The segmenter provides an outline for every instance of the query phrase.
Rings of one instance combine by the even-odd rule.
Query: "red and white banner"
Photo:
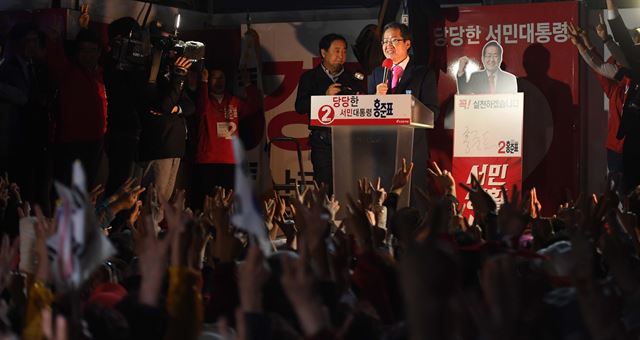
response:
[[[524,92],[524,125],[522,151],[522,168],[523,186],[525,190],[535,186],[544,211],[555,209],[566,196],[565,189],[578,193],[579,130],[580,124],[579,99],[579,57],[567,36],[566,25],[570,22],[579,22],[577,1],[550,3],[457,7],[443,9],[445,19],[430,28],[431,55],[430,66],[440,70],[438,89],[441,113],[435,129],[430,134],[431,160],[438,162],[444,168],[450,169],[453,154],[454,96],[456,92],[456,72],[460,57],[467,56],[471,60],[466,70],[471,73],[475,64],[476,70],[482,67],[481,50],[487,41],[496,40],[504,49],[502,60],[502,69],[518,77],[518,92]],[[465,182],[467,178],[455,178],[459,182]]]
[[[483,188],[493,197],[499,207],[504,201],[501,188],[503,186],[510,190],[513,185],[522,188],[522,154],[523,106],[524,100],[522,92],[515,94],[479,95],[456,95],[454,102],[455,120],[452,174],[457,180],[471,186],[471,174],[479,179]],[[460,204],[466,206],[465,215],[470,215],[473,209],[470,202],[468,193],[462,187],[457,187],[457,196],[460,200]]]
[[[381,96],[375,95],[320,96],[312,96],[311,103],[311,125],[316,126],[352,126],[356,125],[363,126],[369,126],[410,125],[412,116],[412,104],[414,100],[411,95],[403,94]]]

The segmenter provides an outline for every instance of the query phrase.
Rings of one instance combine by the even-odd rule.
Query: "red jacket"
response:
[[[624,140],[618,140],[616,137],[620,123],[623,108],[625,100],[627,85],[627,81],[617,81],[605,77],[596,72],[595,74],[605,94],[609,100],[609,114],[606,147],[607,149],[618,153],[622,153]]]
[[[247,116],[259,109],[258,103],[259,95],[257,88],[253,85],[246,88],[247,100],[245,101],[229,94],[225,94],[221,102],[209,98],[208,87],[207,83],[203,82],[200,87],[196,111],[198,116],[198,141],[195,162],[199,164],[235,164],[231,136],[238,136],[238,129],[239,119]]]
[[[47,61],[50,73],[57,83],[59,90],[59,107],[60,113],[57,126],[56,141],[62,143],[88,141],[95,141],[103,138],[107,128],[107,98],[101,69],[95,72],[90,72],[69,61],[65,55],[60,43],[49,43]]]

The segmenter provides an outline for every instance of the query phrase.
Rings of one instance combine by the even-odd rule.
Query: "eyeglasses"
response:
[[[392,39],[382,40],[381,43],[381,45],[392,44],[393,46],[397,46],[401,41],[405,41],[405,39],[402,39],[394,38]]]

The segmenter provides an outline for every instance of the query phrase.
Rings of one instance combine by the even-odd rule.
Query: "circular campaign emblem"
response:
[[[329,105],[324,105],[319,109],[318,113],[318,117],[320,122],[325,125],[332,123],[335,117],[335,113],[333,108]]]

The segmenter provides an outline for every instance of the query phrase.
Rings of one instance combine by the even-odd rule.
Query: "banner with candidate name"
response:
[[[510,94],[455,95],[455,117],[452,173],[454,178],[465,183],[471,183],[472,176],[476,177],[482,186],[494,199],[499,209],[504,201],[502,186],[509,190],[514,186],[522,188],[522,156],[523,142],[522,138],[523,124],[523,93]],[[473,208],[469,199],[469,194],[462,188],[458,186],[456,193],[461,205],[465,206],[464,214],[469,217]]]
[[[429,28],[432,54],[429,64],[439,70],[438,93],[441,110],[435,129],[431,131],[429,143],[432,161],[438,162],[442,168],[451,169],[454,149],[454,97],[458,90],[459,72],[461,64],[466,62],[465,69],[469,85],[475,82],[470,78],[475,72],[479,74],[489,66],[482,57],[484,48],[493,40],[501,45],[500,69],[517,77],[517,92],[524,93],[523,143],[519,146],[522,153],[522,177],[524,190],[535,186],[543,206],[551,211],[557,207],[565,197],[566,188],[575,194],[578,190],[580,145],[579,140],[580,127],[579,96],[579,57],[567,34],[567,23],[579,22],[578,1],[566,2],[457,7],[443,9],[444,19]],[[460,93],[478,93],[477,82]],[[470,183],[468,176],[464,176],[456,181]],[[501,92],[501,83],[494,80],[497,92]],[[487,162],[488,169],[494,163]]]

